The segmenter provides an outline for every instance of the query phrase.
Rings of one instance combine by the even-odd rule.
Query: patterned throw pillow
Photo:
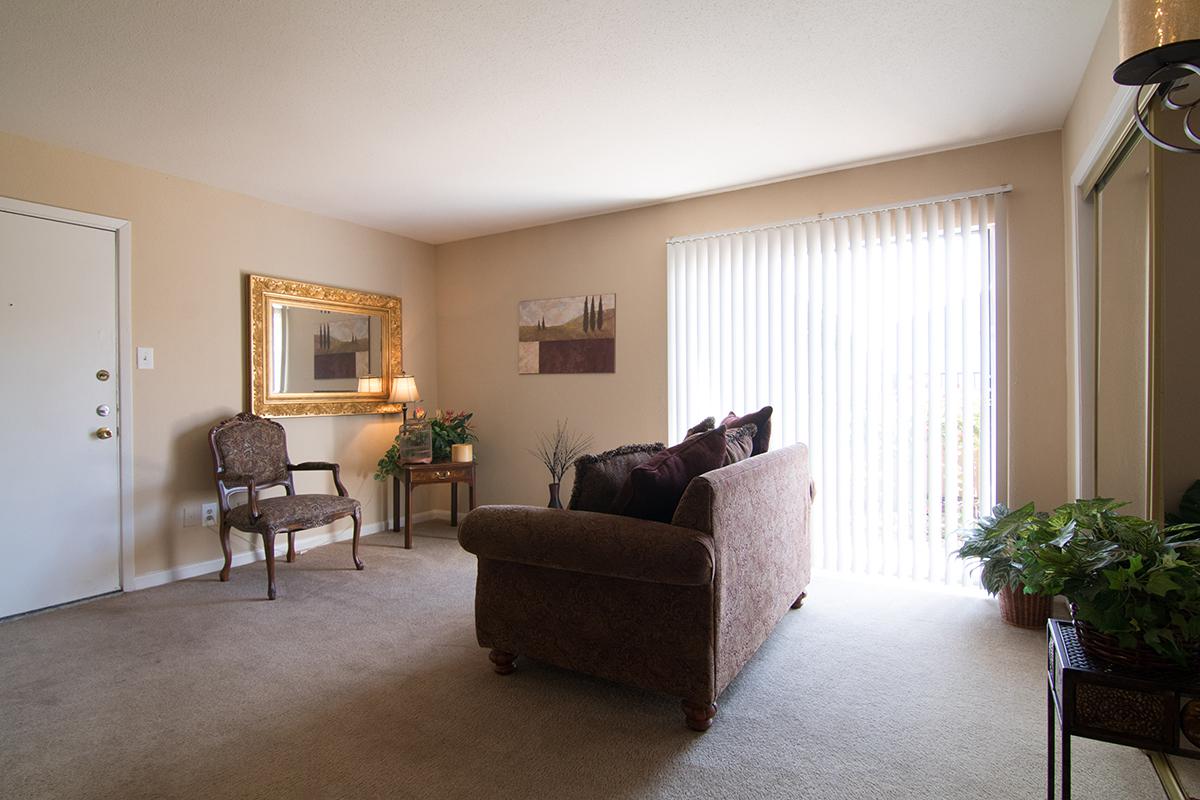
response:
[[[739,427],[750,423],[756,425],[757,429],[754,439],[754,447],[752,455],[757,455],[767,452],[771,433],[771,424],[770,419],[773,409],[769,404],[756,412],[739,417],[732,410],[722,422],[727,428]]]
[[[726,430],[726,436],[725,452],[722,466],[726,466],[749,458],[753,454],[754,437],[757,432],[757,426],[752,423]]]
[[[685,438],[698,433],[702,433],[711,430],[715,427],[715,417],[709,416],[696,425],[688,429],[685,435]]]
[[[590,511],[610,513],[614,501],[624,485],[631,470],[666,449],[663,443],[625,445],[599,454],[581,456],[574,464],[574,482],[571,497],[567,507],[571,510]]]
[[[722,466],[726,448],[725,426],[718,426],[714,430],[694,436],[652,457],[643,464],[634,468],[612,507],[613,513],[669,523],[686,488],[694,477]]]

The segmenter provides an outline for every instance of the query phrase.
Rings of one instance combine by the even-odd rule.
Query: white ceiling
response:
[[[324,0],[91,0],[17,0],[0,5],[0,129],[436,243],[571,218],[857,162],[1058,128],[1062,124],[1110,3],[1106,0],[557,0]]]

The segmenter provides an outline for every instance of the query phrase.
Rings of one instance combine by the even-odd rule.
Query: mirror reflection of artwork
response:
[[[305,306],[276,303],[271,305],[273,364],[270,390],[275,394],[356,392],[359,377],[380,374],[382,363],[382,316],[333,311]]]
[[[615,294],[591,295],[524,301],[519,304],[519,335],[518,374],[575,373],[615,373]]]
[[[315,380],[348,379],[371,374],[370,319],[361,315],[337,314],[330,312],[321,312],[328,316],[328,320],[320,323],[314,335],[314,361],[313,372]]]

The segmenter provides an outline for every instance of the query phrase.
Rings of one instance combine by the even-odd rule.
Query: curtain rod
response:
[[[778,229],[802,224],[839,219],[874,212],[905,209],[919,206],[1011,192],[1013,187],[1010,183],[998,186],[932,197],[896,204],[886,204],[830,214],[818,214],[814,216],[766,224],[706,233],[674,237],[667,240],[667,245],[733,235]]]

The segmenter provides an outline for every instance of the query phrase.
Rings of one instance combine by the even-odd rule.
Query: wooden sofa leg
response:
[[[807,596],[807,592],[802,592],[796,599],[791,606],[791,609],[797,609],[801,608]]]
[[[516,655],[508,652],[497,649],[492,649],[489,654],[489,658],[493,665],[494,671],[500,675],[507,675],[513,673],[516,668],[515,663]]]
[[[685,715],[685,720],[687,727],[694,731],[703,732],[710,728],[717,711],[717,705],[713,703],[695,703],[684,699],[682,705]]]

